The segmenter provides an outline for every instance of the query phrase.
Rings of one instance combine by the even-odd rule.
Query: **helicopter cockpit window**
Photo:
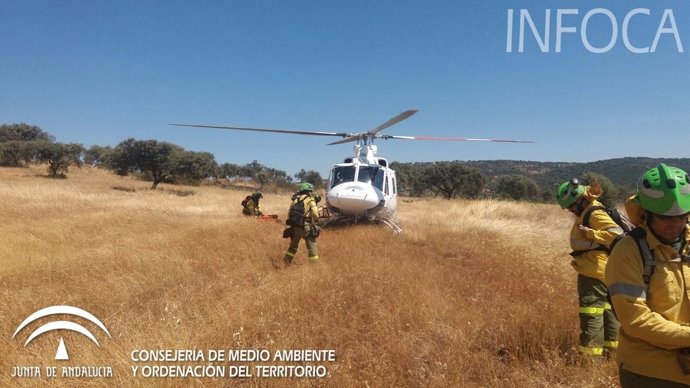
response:
[[[345,166],[343,167],[337,167],[333,169],[332,174],[333,179],[331,188],[345,182],[350,182],[354,181],[355,171],[355,166]]]
[[[359,172],[357,175],[357,181],[364,183],[371,183],[372,180],[376,174],[376,170],[379,170],[371,167],[361,166],[359,168]]]
[[[383,185],[385,177],[385,173],[384,170],[378,167],[360,166],[359,168],[359,172],[356,179],[360,182],[374,185],[376,187],[380,190],[383,190]]]

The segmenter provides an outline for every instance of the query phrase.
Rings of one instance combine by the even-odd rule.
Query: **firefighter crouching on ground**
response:
[[[318,250],[316,240],[320,232],[320,227],[314,224],[319,219],[317,201],[312,194],[314,188],[312,184],[307,182],[300,183],[299,191],[292,196],[292,203],[288,212],[288,217],[287,222],[289,226],[284,233],[284,237],[291,239],[289,247],[284,257],[284,262],[286,267],[290,265],[297,251],[300,240],[304,238],[308,251],[309,263],[316,263],[319,259]],[[295,211],[302,208],[303,204],[303,211]]]
[[[690,179],[685,171],[662,164],[645,173],[637,183],[637,201],[645,213],[644,223],[641,227],[645,232],[640,244],[630,235],[625,236],[615,247],[610,257],[605,276],[614,309],[621,323],[620,345],[617,357],[622,387],[676,387],[690,385],[690,288],[690,260],[687,256],[690,252],[690,229],[687,223],[690,210]],[[649,269],[645,270],[642,252],[645,240],[651,252]]]
[[[577,179],[573,178],[568,182],[561,184],[557,192],[557,200],[561,207],[568,210],[577,216],[570,234],[570,244],[573,251],[571,264],[578,273],[577,285],[579,304],[580,331],[578,353],[597,359],[604,355],[608,357],[614,353],[618,345],[617,341],[619,325],[607,300],[607,289],[604,283],[604,272],[608,257],[608,247],[615,237],[623,233],[623,229],[614,222],[606,211],[599,209],[593,211],[589,214],[588,227],[583,225],[583,217],[592,206],[604,206],[597,200],[602,193],[599,184],[588,186],[580,185]]]
[[[259,204],[260,200],[264,196],[259,192],[254,192],[254,193],[246,197],[241,203],[243,207],[242,212],[244,215],[258,217],[264,214],[263,213]]]

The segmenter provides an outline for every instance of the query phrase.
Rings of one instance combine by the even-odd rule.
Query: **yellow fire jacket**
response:
[[[624,237],[616,246],[610,257],[605,273],[605,282],[608,286],[615,312],[621,324],[617,357],[624,369],[642,375],[690,385],[690,375],[684,375],[680,366],[677,349],[690,347],[690,297],[686,285],[690,284],[690,262],[681,261],[677,252],[671,247],[660,242],[646,226],[642,226],[646,232],[646,239],[657,263],[647,289],[643,280],[643,263],[637,244],[631,236]],[[683,255],[690,253],[690,246],[686,245],[690,238],[690,228],[686,228]],[[690,358],[680,355],[680,360],[690,363]]]
[[[318,207],[316,202],[312,196],[306,194],[302,194],[293,201],[293,204],[303,200],[304,202],[305,215],[307,222],[316,222],[319,218]]]
[[[570,244],[573,251],[581,253],[573,257],[571,264],[579,274],[604,281],[604,271],[608,257],[606,249],[616,236],[622,234],[623,230],[618,226],[604,210],[599,209],[592,212],[589,218],[589,227],[590,229],[584,237],[578,229],[579,225],[583,224],[583,217],[592,206],[603,206],[599,201],[594,200],[577,218],[571,230],[570,239]]]
[[[246,211],[249,215],[258,216],[262,214],[262,211],[259,204],[257,204],[253,198],[249,198],[249,199],[244,206],[244,207]]]

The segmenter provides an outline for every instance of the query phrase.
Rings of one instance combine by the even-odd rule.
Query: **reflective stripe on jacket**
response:
[[[643,264],[637,244],[631,236],[625,236],[617,245],[610,257],[605,272],[605,278],[615,311],[621,324],[618,352],[618,360],[626,370],[642,375],[686,384],[690,384],[690,375],[684,375],[678,362],[677,349],[690,347],[690,298],[686,285],[690,283],[690,263],[681,261],[677,252],[670,246],[662,244],[645,224],[646,237],[650,248],[654,253],[655,267],[648,288],[643,281]],[[690,239],[690,228],[686,227],[685,238],[686,243]],[[686,244],[682,253],[688,255],[690,247]]]
[[[618,226],[604,210],[599,209],[593,211],[589,217],[589,224],[591,229],[584,238],[577,229],[583,222],[582,215],[586,214],[588,209],[594,206],[604,206],[599,202],[595,200],[584,209],[581,216],[578,216],[571,230],[570,239],[570,244],[573,251],[587,251],[574,257],[571,264],[580,275],[592,277],[604,281],[604,272],[608,256],[606,249],[617,235],[623,234],[623,230]]]

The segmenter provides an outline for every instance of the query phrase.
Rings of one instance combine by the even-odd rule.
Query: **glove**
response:
[[[310,233],[313,238],[316,238],[320,235],[321,229],[322,228],[317,225],[311,225],[310,229]]]
[[[592,230],[592,229],[583,225],[579,225],[578,228],[578,232],[582,238],[588,238],[587,236],[589,231]]]

